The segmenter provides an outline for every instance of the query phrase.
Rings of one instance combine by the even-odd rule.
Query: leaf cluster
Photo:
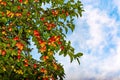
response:
[[[75,17],[83,16],[82,15],[83,10],[81,1],[67,0],[69,1],[59,0],[0,0],[0,65],[0,78],[3,80],[55,80],[63,80],[65,75],[63,65],[60,64],[55,58],[55,54],[63,55],[66,56],[66,55],[70,56],[70,58],[71,62],[76,59],[80,64],[79,58],[84,54],[81,53],[74,54],[74,49],[71,45],[70,41],[67,42],[65,39],[66,36],[65,31],[67,34],[68,30],[70,30],[74,31],[75,27],[74,20]],[[38,61],[34,59],[33,58],[31,54],[32,49],[30,48],[31,42],[31,41],[34,42],[39,54],[41,54],[40,59],[39,61]],[[33,54],[36,55],[37,53]]]

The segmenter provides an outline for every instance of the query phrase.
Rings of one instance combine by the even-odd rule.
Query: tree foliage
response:
[[[65,38],[66,37],[65,32],[67,33],[70,28],[73,32],[75,27],[73,20],[74,21],[75,16],[76,17],[82,16],[83,8],[82,10],[82,5],[81,1],[67,0],[69,1],[59,0],[0,0],[0,65],[0,79],[5,80],[63,80],[65,75],[63,67],[55,58],[55,54],[63,55],[66,56],[66,55],[70,56],[71,62],[76,59],[80,64],[79,58],[82,56],[82,53],[78,53],[76,54],[74,53],[74,49],[71,45],[70,41],[66,41]],[[31,41],[35,43],[34,45],[37,47],[39,55],[41,53],[40,60],[38,61],[34,59],[33,58],[31,54],[32,49],[30,48],[31,42]],[[38,53],[34,53],[35,56]]]

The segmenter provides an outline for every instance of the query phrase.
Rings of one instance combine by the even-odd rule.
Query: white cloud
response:
[[[113,1],[115,5],[116,7],[117,5],[119,16],[120,14],[120,1],[116,0],[113,0]]]
[[[91,39],[87,40],[87,45],[90,45],[90,48],[95,48],[96,49],[98,47],[102,48],[100,47],[102,47],[101,44],[104,45],[105,45],[105,39],[107,32],[104,32],[103,29],[106,28],[110,28],[108,27],[112,28],[115,24],[115,20],[108,17],[108,14],[107,16],[106,12],[99,10],[101,9],[90,7],[92,6],[87,6],[86,9],[86,21],[89,27],[89,32],[90,38]]]
[[[101,0],[81,0],[81,1],[84,5],[84,6],[93,4],[91,5],[93,6],[95,6],[99,5],[100,1]]]
[[[116,34],[117,28],[119,26],[115,25],[118,23],[114,21],[116,20],[110,18],[105,12],[103,12],[96,8],[97,9],[93,8],[87,8],[87,14],[86,14],[87,16],[86,21],[87,19],[87,24],[88,24],[90,28],[89,30],[90,34],[90,37],[87,41],[86,39],[87,45],[85,46],[91,46],[89,47],[92,51],[91,53],[94,55],[90,55],[93,57],[91,58],[95,58],[96,61],[94,61],[94,59],[93,60],[88,63],[92,63],[91,64],[90,66],[90,64],[85,67],[87,67],[88,66],[92,68],[90,70],[88,67],[89,73],[89,74],[91,73],[95,74],[90,77],[95,77],[97,79],[107,79],[109,77],[110,73],[113,74],[120,70],[120,58],[117,57],[120,55],[118,52],[120,52],[119,48],[120,49],[119,44],[117,47],[117,51],[116,53],[115,49],[111,49],[111,50],[112,51],[108,50],[109,51],[112,53],[103,52],[103,48],[110,43],[106,39],[110,37],[105,35],[108,35],[109,33],[113,35],[111,36],[116,36],[117,38]],[[113,30],[109,31],[104,32],[103,30],[106,26],[106,28],[110,28]],[[108,57],[101,59],[104,55],[104,54],[109,54]],[[86,62],[90,58],[89,56],[87,57],[88,59],[86,60],[85,58],[85,64],[89,62]],[[101,56],[95,56],[100,54],[97,53],[102,53],[103,55]],[[116,42],[113,43],[118,44],[118,41],[116,41]],[[114,41],[116,40],[112,40]]]
[[[100,80],[109,80],[109,79],[113,80],[120,79],[120,72],[119,74],[120,68],[120,47],[120,39],[117,35],[118,28],[120,24],[113,18],[110,17],[107,13],[107,11],[102,11],[98,8],[93,7],[92,5],[87,5],[89,6],[85,6],[85,10],[84,14],[82,18],[77,20],[76,22],[79,22],[75,25],[77,25],[76,29],[72,35],[68,36],[68,38],[73,44],[73,46],[75,46],[76,44],[73,43],[77,43],[77,48],[76,46],[75,48],[78,50],[76,52],[80,51],[79,50],[84,52],[84,55],[81,59],[81,64],[80,66],[76,65],[78,63],[74,62],[72,65],[65,61],[68,61],[66,60],[64,61],[65,69],[67,73],[67,80],[87,80],[91,79]],[[111,46],[108,45],[113,44],[115,45],[115,47]],[[107,46],[111,47],[107,49],[106,46]],[[104,49],[105,47],[106,51]],[[73,70],[74,69],[76,70]],[[74,76],[76,77],[73,77]]]

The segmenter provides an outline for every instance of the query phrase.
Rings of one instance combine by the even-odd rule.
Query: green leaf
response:
[[[74,58],[77,58],[83,56],[83,53],[80,53],[80,52],[76,54],[75,53]]]
[[[70,57],[70,62],[72,62],[74,58],[74,56],[72,52],[68,52],[68,54]]]
[[[78,52],[80,53],[75,54],[80,57],[83,56],[83,53],[82,53]]]
[[[80,61],[78,57],[77,60],[80,66]]]
[[[6,17],[2,17],[0,20],[0,22],[2,22],[6,23],[7,22],[7,18]]]
[[[14,47],[16,43],[16,41],[14,39],[12,42],[12,47]]]

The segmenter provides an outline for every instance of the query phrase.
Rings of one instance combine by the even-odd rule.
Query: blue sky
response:
[[[82,17],[77,19],[75,19],[76,28],[74,32],[71,34],[67,36],[67,40],[69,40],[71,41],[73,46],[76,50],[74,51],[78,52],[80,52],[79,51],[84,53],[84,56],[79,60],[81,60],[81,64],[79,66],[75,60],[73,63],[69,63],[69,57],[65,58],[61,57],[58,57],[59,62],[61,62],[64,66],[66,74],[66,80],[119,80],[120,78],[120,5],[120,1],[118,0],[82,0],[82,4],[83,2],[85,12],[84,12]]]
[[[65,80],[119,80],[120,78],[120,5],[120,0],[81,0],[83,4],[85,12],[84,12],[82,17],[75,19],[75,23],[76,27],[74,32],[69,34],[68,33],[67,40],[69,40],[72,42],[72,46],[75,48],[75,52],[82,52],[85,54],[80,58],[81,64],[79,65],[76,60],[72,63],[70,63],[69,57],[65,57],[56,55],[59,62],[60,62],[64,65],[66,76]],[[34,57],[39,58],[38,56],[36,57],[36,56]]]

